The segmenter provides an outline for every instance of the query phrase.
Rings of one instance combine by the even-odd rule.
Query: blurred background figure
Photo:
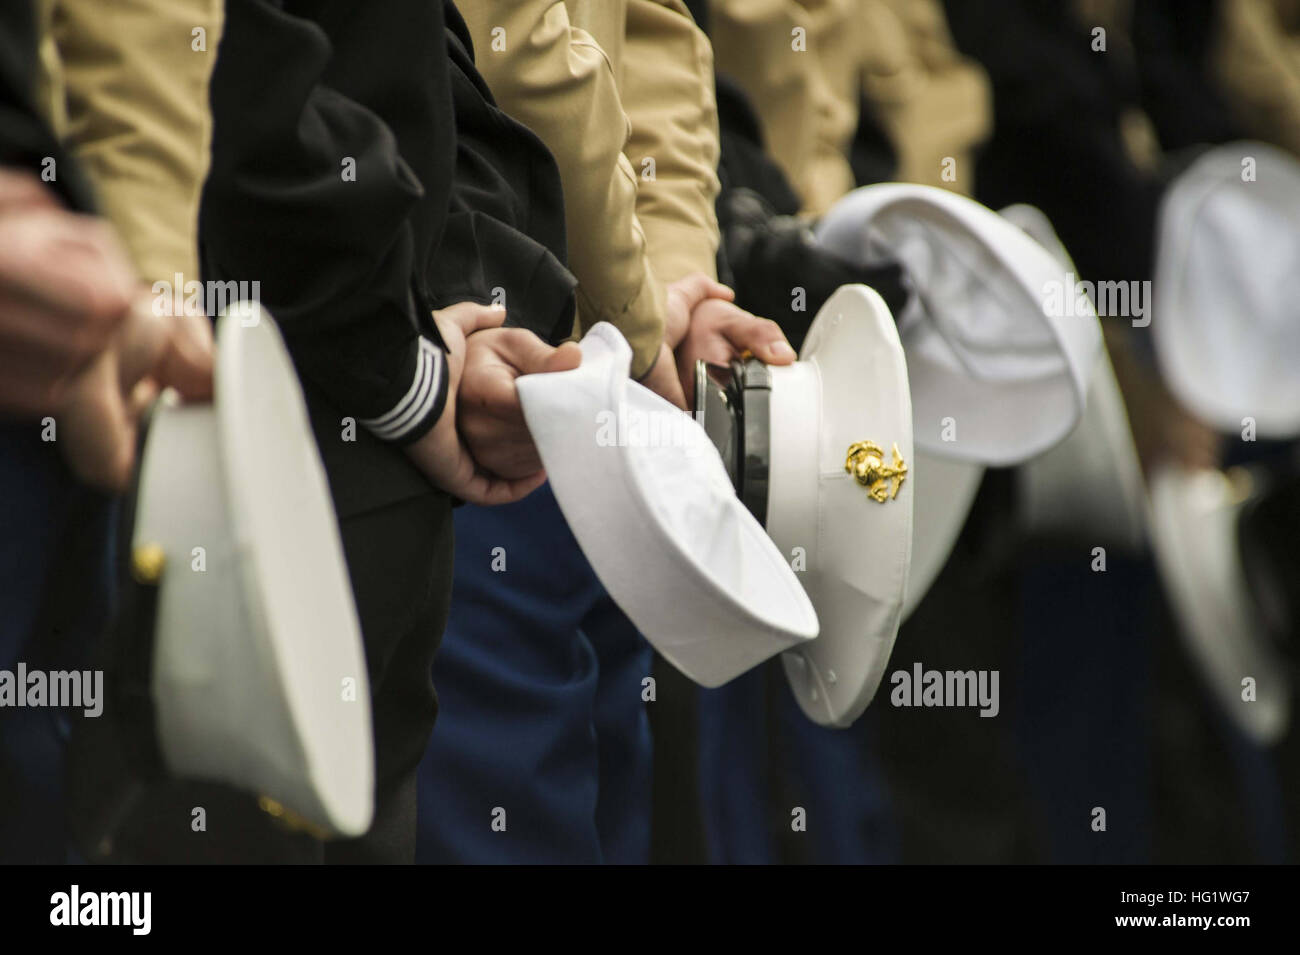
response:
[[[1292,124],[1279,104],[1295,83],[1283,4],[1218,2],[993,3],[977,12],[957,2],[947,5],[959,46],[983,64],[993,81],[996,124],[976,171],[976,196],[989,205],[1029,202],[1046,212],[1083,278],[1095,282],[1151,283],[1162,253],[1161,207],[1169,188],[1206,147],[1251,135],[1282,142]],[[1295,758],[1274,759],[1210,702],[1204,677],[1194,678],[1185,644],[1177,641],[1147,554],[1113,555],[1107,574],[1077,574],[1079,547],[1095,544],[1076,538],[1054,557],[1043,539],[1026,556],[1023,598],[1027,636],[1055,632],[1051,640],[1026,641],[1023,737],[1040,803],[1047,814],[1052,860],[1281,861],[1288,853],[1283,780]],[[1197,471],[1278,454],[1267,442],[1247,443],[1212,427],[1173,395],[1152,354],[1161,329],[1118,313],[1102,316],[1110,351],[1124,395],[1144,473],[1149,482],[1165,468]],[[1135,826],[1112,814],[1107,840],[1097,839],[1077,824],[1083,792],[1104,793],[1093,804],[1123,805]],[[1220,315],[1247,336],[1264,334],[1257,314]],[[1162,285],[1155,282],[1154,321],[1166,327],[1178,318],[1162,312]]]
[[[189,53],[188,31],[207,22],[213,3],[145,4],[109,12],[75,0],[36,3],[17,0],[0,11],[0,412],[0,529],[5,541],[0,569],[0,668],[12,670],[20,659],[33,669],[86,669],[113,606],[115,493],[124,489],[134,466],[138,416],[163,387],[173,386],[192,399],[211,394],[211,336],[205,322],[154,313],[149,282],[181,272],[194,275],[197,195],[205,146],[202,128],[187,121],[203,90],[173,86],[170,68]],[[75,717],[57,709],[5,709],[0,712],[0,861],[67,862],[65,752]]]
[[[1034,476],[990,471],[944,574],[900,634],[895,664],[919,659],[943,669],[1001,668],[1005,715],[994,721],[962,721],[950,710],[897,712],[880,701],[847,733],[811,727],[797,711],[776,666],[700,696],[703,838],[714,861],[901,859],[909,861],[1280,859],[1286,853],[1285,789],[1295,758],[1273,759],[1212,705],[1184,641],[1176,641],[1160,578],[1144,546],[1142,489],[1123,504],[1127,521],[1084,534],[1026,524]],[[1064,247],[1082,280],[1141,284],[1155,276],[1161,201],[1169,185],[1204,147],[1250,135],[1285,144],[1294,124],[1286,91],[1294,89],[1294,11],[1285,3],[1232,4],[1006,3],[737,3],[694,4],[715,45],[723,136],[720,218],[740,300],[763,284],[746,281],[745,251],[772,237],[774,215],[817,217],[853,186],[884,180],[918,181],[970,193],[994,209],[1027,202],[1043,211]],[[1131,439],[1147,477],[1166,467],[1206,469],[1252,457],[1291,459],[1285,444],[1225,445],[1224,435],[1187,409],[1159,374],[1141,316],[1110,314],[1102,322],[1124,402],[1109,417],[1122,446]],[[783,818],[791,805],[803,805],[825,828],[792,838]],[[798,345],[798,316],[777,304],[770,309]],[[778,300],[783,273],[769,267],[767,301]],[[1281,489],[1265,513],[1295,512]],[[1093,547],[1105,547],[1105,573],[1089,567]],[[1104,836],[1089,823],[1096,807],[1108,810]],[[739,181],[763,197],[768,207],[758,214]],[[1172,792],[1198,791],[1171,810]],[[753,793],[768,793],[770,806],[758,808]],[[1276,482],[1289,488],[1290,463]],[[1287,548],[1271,546],[1285,567]]]

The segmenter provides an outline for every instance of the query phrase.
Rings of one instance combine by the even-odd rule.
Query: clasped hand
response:
[[[447,350],[449,386],[447,406],[435,427],[407,451],[432,483],[464,501],[481,504],[503,504],[522,499],[545,480],[545,471],[525,420],[515,384],[520,375],[569,370],[580,366],[582,350],[573,341],[554,348],[526,329],[502,327],[507,313],[504,308],[464,302],[433,312]],[[747,353],[771,364],[788,365],[797,357],[777,324],[736,307],[732,290],[698,272],[669,286],[664,338],[658,360],[643,383],[682,410],[689,410],[694,400],[694,369],[697,359],[722,364]]]

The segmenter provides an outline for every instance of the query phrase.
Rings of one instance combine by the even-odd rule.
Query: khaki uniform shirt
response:
[[[95,188],[100,211],[116,228],[143,281],[173,283],[178,272],[186,282],[200,279],[197,245],[199,199],[209,164],[211,129],[208,87],[220,39],[223,2],[211,0],[39,0],[39,18],[42,68],[38,89],[49,123],[75,156]]]
[[[633,376],[644,374],[655,360],[663,334],[666,285],[696,270],[714,274],[718,231],[713,205],[717,194],[718,133],[710,46],[679,0],[476,0],[461,7],[472,36],[477,65],[501,107],[540,136],[556,158],[564,187],[570,268],[578,278],[578,319],[580,332],[602,319],[619,327],[634,349]]]
[[[713,39],[719,69],[744,87],[762,122],[768,148],[802,196],[806,214],[821,215],[855,184],[847,153],[859,119],[859,93],[865,95],[899,155],[898,180],[924,183],[969,192],[973,175],[972,149],[992,130],[991,91],[984,70],[956,50],[939,0],[711,0]]]
[[[1300,156],[1300,0],[1221,0],[1219,40],[1213,53],[1213,69],[1223,95],[1251,136],[1273,143]]]

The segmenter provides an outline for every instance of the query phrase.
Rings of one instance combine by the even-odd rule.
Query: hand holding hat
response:
[[[458,403],[468,397],[472,404],[469,416],[472,430],[479,439],[495,428],[479,419],[481,411],[508,417],[510,398],[502,389],[503,377],[512,380],[505,392],[513,392],[511,355],[519,362],[524,349],[516,336],[496,336],[485,343],[488,353],[480,354],[480,343],[475,343],[473,365],[468,364],[468,338],[486,331],[519,331],[500,329],[505,317],[505,309],[465,301],[433,313],[447,350],[448,398],[443,414],[429,432],[407,448],[408,455],[434,485],[468,502],[488,505],[508,503],[523,498],[546,479],[540,468],[516,477],[501,476],[486,469],[475,458],[458,428]],[[508,431],[513,423],[505,417],[500,422]],[[518,455],[518,441],[509,453]]]
[[[675,352],[678,372],[688,402],[694,405],[695,369],[698,360],[713,364],[725,364],[748,353],[771,365],[790,365],[797,358],[779,325],[773,321],[755,316],[727,300],[710,297],[696,306],[686,336]]]
[[[676,349],[687,334],[695,308],[701,303],[714,296],[728,301],[734,296],[730,289],[711,279],[703,273],[697,272],[672,283],[667,287],[663,338],[655,364],[640,380],[643,385],[679,409],[687,410],[685,394],[673,357]]]
[[[160,361],[166,330],[162,318],[151,315],[145,304],[129,307],[127,316],[107,345],[68,381],[56,418],[59,425],[58,441],[70,468],[84,483],[115,491],[125,487],[133,466],[138,418],[159,393],[158,383],[148,374]]]
[[[679,408],[688,409],[694,402],[695,362],[725,363],[747,352],[771,364],[789,364],[795,360],[795,354],[776,323],[758,317],[734,304],[734,290],[701,273],[695,273],[669,285],[663,347],[658,360],[642,384]]]
[[[71,469],[83,482],[115,492],[124,489],[132,473],[139,417],[164,388],[173,388],[185,400],[204,401],[211,398],[213,359],[211,328],[205,315],[159,316],[152,314],[146,298],[138,297],[109,344],[68,382],[66,394],[56,419],[63,425],[58,439]]]
[[[70,213],[58,205],[51,194],[33,178],[0,170],[0,412],[32,416],[48,414],[64,401],[69,380],[106,347],[128,313],[135,289],[130,264],[110,229],[94,218]]]
[[[466,339],[464,368],[456,406],[457,428],[468,450],[481,468],[508,480],[531,478],[543,470],[541,459],[526,423],[515,384],[516,378],[527,374],[565,371],[579,366],[582,352],[575,342],[562,343],[558,348],[549,345],[530,330],[519,328],[491,328],[475,332]]]
[[[133,467],[137,417],[163,387],[175,387],[185,398],[206,399],[212,394],[212,335],[205,316],[166,317],[154,315],[114,234],[103,222],[60,209],[46,189],[30,177],[0,172],[0,320],[0,410],[30,415],[52,415],[60,429],[56,436],[70,467],[82,481],[110,490],[124,488]]]
[[[670,349],[675,351],[686,337],[697,307],[704,302],[713,299],[729,302],[734,300],[734,290],[701,272],[696,272],[670,284],[667,289],[664,340]]]

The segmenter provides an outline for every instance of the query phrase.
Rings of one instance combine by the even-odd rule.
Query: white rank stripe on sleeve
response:
[[[409,389],[399,402],[388,412],[380,417],[369,419],[360,419],[362,424],[379,438],[388,441],[400,440],[423,422],[437,402],[441,388],[444,366],[444,357],[438,346],[422,336],[419,340],[419,353],[417,357],[415,376]]]

